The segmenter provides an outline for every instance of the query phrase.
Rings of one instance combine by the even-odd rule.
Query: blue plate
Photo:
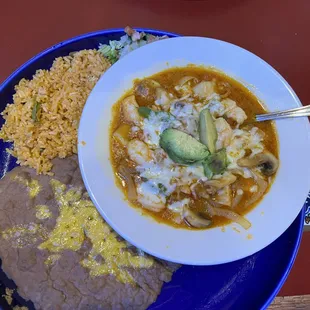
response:
[[[306,225],[310,225],[310,191],[308,194],[307,200],[306,198],[305,209],[305,223]]]
[[[294,222],[283,235],[270,245],[261,251],[247,258],[227,264],[205,267],[183,266],[174,275],[172,281],[164,286],[158,299],[149,309],[165,310],[176,309],[181,310],[216,309],[245,310],[265,309],[272,301],[285,281],[294,262],[300,243],[304,220],[305,212],[304,208]],[[124,34],[122,29],[110,29],[112,30],[101,31],[79,36],[56,45],[41,53],[30,60],[13,73],[0,87],[1,97],[0,110],[2,111],[7,103],[12,102],[12,96],[14,92],[14,87],[21,78],[31,78],[37,69],[48,69],[56,57],[67,55],[71,52],[83,49],[93,49],[98,47],[99,43],[106,43],[110,40],[118,39]],[[0,177],[17,165],[15,160],[4,151],[11,144],[0,142]],[[0,293],[2,293],[5,286],[13,286],[12,282],[8,280],[4,274],[0,272]],[[138,29],[156,35],[167,35],[171,37],[178,35],[170,33],[148,29]],[[26,304],[16,293],[14,303],[19,304]],[[0,119],[0,127],[4,121]],[[1,304],[5,305],[4,299]],[[9,309],[8,305],[3,307]],[[208,246],[207,242],[203,246]],[[31,304],[27,304],[31,309]]]

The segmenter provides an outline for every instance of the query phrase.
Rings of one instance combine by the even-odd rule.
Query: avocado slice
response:
[[[141,106],[143,107],[139,107],[138,109],[138,113],[141,114],[139,115],[145,118],[148,118],[150,115],[152,111],[153,110],[147,107]]]
[[[173,115],[167,112],[159,111],[155,111],[147,107],[142,106],[144,107],[138,107],[138,113],[144,118],[149,118],[152,112],[156,115],[161,115],[162,118],[174,118]]]
[[[215,147],[218,136],[217,135],[217,131],[211,114],[209,110],[205,109],[200,112],[199,119],[199,132],[200,142],[207,146],[211,154],[215,152],[216,148]]]
[[[202,160],[206,158],[210,154],[207,147],[188,134],[176,129],[168,128],[161,134],[159,143],[161,147],[168,155],[173,161],[180,164],[189,165]]]
[[[228,165],[228,161],[227,154],[225,149],[221,149],[221,150],[208,156],[203,162],[204,172],[206,176],[210,179],[215,175],[218,174],[222,174],[226,169]]]
[[[214,174],[212,170],[211,170],[209,165],[206,159],[205,162],[204,160],[202,164],[203,166],[205,176],[210,180],[210,178],[211,180]]]

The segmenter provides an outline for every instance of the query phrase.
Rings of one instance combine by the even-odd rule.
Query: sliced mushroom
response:
[[[154,101],[156,98],[156,89],[162,86],[156,81],[151,79],[145,79],[143,80],[137,81],[135,84],[135,94],[137,98],[137,100],[145,101]]]
[[[214,194],[219,190],[235,182],[237,178],[236,176],[230,173],[225,173],[220,179],[216,179],[205,181],[204,184],[207,192],[212,195],[213,194]]]
[[[190,187],[191,192],[195,199],[200,198],[209,199],[210,197],[206,190],[206,189],[203,183],[198,182],[193,184]]]
[[[212,221],[197,214],[185,206],[183,209],[182,217],[190,226],[198,228],[205,228],[211,225],[212,223]]]
[[[268,176],[272,175],[273,174],[277,171],[279,164],[278,160],[274,155],[269,152],[262,152],[264,153],[255,154],[255,155],[251,157],[251,156],[244,158],[239,159],[237,163],[238,163],[239,166],[244,167],[252,168],[253,167],[261,167],[261,169],[262,173]]]
[[[229,172],[235,175],[244,177],[244,172],[242,168],[238,167],[237,168],[233,168],[229,169]]]

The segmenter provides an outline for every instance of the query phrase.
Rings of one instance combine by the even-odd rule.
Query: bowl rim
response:
[[[303,177],[305,184],[298,191],[296,185],[294,188],[299,195],[298,203],[293,208],[283,219],[271,234],[265,234],[250,246],[248,250],[244,249],[238,254],[235,250],[224,260],[221,254],[212,255],[208,258],[207,254],[200,258],[196,255],[187,254],[182,256],[182,246],[178,240],[184,237],[189,241],[197,237],[197,242],[201,242],[206,235],[195,233],[185,236],[185,232],[178,232],[163,228],[161,234],[157,224],[140,218],[137,213],[129,212],[124,213],[133,220],[144,229],[156,230],[159,235],[153,240],[155,244],[151,245],[138,232],[125,226],[124,219],[118,219],[117,211],[111,207],[105,208],[100,205],[105,201],[101,193],[98,177],[108,180],[107,186],[113,193],[109,201],[110,205],[119,204],[120,210],[124,210],[126,204],[116,195],[116,187],[112,185],[112,170],[108,161],[109,155],[107,151],[97,153],[94,148],[99,140],[95,141],[93,131],[106,131],[111,118],[106,116],[109,112],[113,102],[117,100],[117,94],[131,87],[133,78],[148,76],[165,69],[164,62],[168,67],[183,66],[191,63],[199,65],[204,63],[208,66],[215,67],[249,86],[259,98],[267,103],[269,108],[273,107],[273,102],[279,102],[283,92],[284,106],[291,105],[301,106],[301,102],[287,81],[270,65],[254,54],[233,44],[219,40],[201,37],[181,37],[157,42],[152,46],[148,45],[137,50],[115,64],[99,81],[90,95],[83,112],[79,129],[79,141],[90,141],[87,148],[78,144],[79,160],[83,179],[92,199],[98,210],[113,229],[134,245],[140,247],[145,251],[160,258],[184,264],[209,265],[226,263],[237,260],[255,253],[275,241],[291,225],[298,215],[304,204],[302,196],[306,197],[305,190],[310,184],[310,180],[305,173]],[[275,192],[270,193],[266,198],[268,202],[263,204],[264,214],[272,200],[282,197],[278,186],[286,179],[278,175]],[[310,139],[308,123],[302,121],[300,126],[293,125],[292,130],[306,130],[301,141],[306,144]],[[100,117],[93,117],[100,106],[103,94],[107,95],[106,101],[109,105],[100,112],[105,126],[99,127]],[[215,50],[210,55],[210,62],[202,52],[197,57],[194,46],[199,45],[202,49],[204,45],[207,50]],[[234,65],[230,65],[231,57],[221,62],[221,55],[228,52],[240,60]],[[257,208],[249,213],[250,220],[263,222],[258,213],[263,209]],[[120,73],[126,66],[129,71],[123,82],[119,84]],[[184,44],[190,47],[188,51],[174,54],[171,50],[175,47],[181,51]],[[252,70],[239,70],[240,64],[254,65]],[[166,232],[170,237],[166,247],[160,240]],[[219,237],[219,228],[208,233],[212,238]],[[280,137],[280,148],[283,141],[283,127],[279,123]],[[229,232],[229,240],[233,240],[234,244],[239,244],[239,240]],[[270,214],[273,220],[278,213],[279,209],[273,208]],[[258,69],[264,78],[256,78],[253,69]],[[136,58],[142,58],[147,51],[148,53],[143,61],[136,65]],[[104,163],[103,170],[97,178],[97,174],[100,163]],[[254,228],[244,233],[259,233],[258,227]],[[160,55],[154,59],[150,56],[155,49]],[[291,166],[287,165],[283,172],[286,176]],[[230,249],[235,248],[227,241],[223,243]],[[104,142],[103,150],[107,150],[109,144]],[[276,90],[270,92],[269,84]],[[166,56],[166,49],[171,51]],[[302,144],[297,144],[299,151]],[[287,155],[283,159],[287,163]],[[304,163],[305,156],[301,154]],[[268,226],[272,225],[268,219]],[[213,241],[212,248],[216,246]],[[185,60],[179,63],[179,59]],[[97,163],[93,166],[93,160]],[[178,241],[173,247],[174,241]],[[267,78],[269,83],[264,82]],[[285,201],[280,199],[281,204]],[[100,160],[101,155],[104,161]],[[194,244],[191,249],[195,249]]]
[[[54,50],[72,43],[90,38],[96,36],[114,34],[118,32],[123,33],[123,28],[110,28],[108,29],[89,32],[76,36],[69,38],[71,39],[64,40],[43,50],[25,62],[12,72],[0,85],[0,92],[2,92],[10,83],[12,79],[13,79],[25,69],[29,66],[36,62],[38,59],[43,57]],[[261,309],[266,309],[271,303],[278,293],[285,282],[291,270],[296,259],[299,247],[301,242],[304,223],[305,209],[304,206],[295,220],[299,217],[299,224],[298,233],[289,262],[286,267],[277,285],[271,293],[269,297],[263,304]],[[171,32],[162,31],[154,29],[148,28],[135,28],[136,30],[141,31],[151,31],[160,35],[179,36],[178,34]]]

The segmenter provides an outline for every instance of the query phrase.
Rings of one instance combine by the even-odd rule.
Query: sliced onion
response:
[[[190,187],[191,192],[195,199],[199,198],[203,198],[206,199],[210,198],[210,197],[202,183],[197,182],[197,183],[192,184]]]
[[[206,211],[210,217],[213,217],[215,215],[214,210],[215,208],[210,205],[209,201],[205,201],[205,207]]]
[[[251,226],[251,224],[247,219],[233,211],[225,209],[220,208],[216,208],[209,206],[208,209],[212,208],[214,210],[209,210],[216,216],[220,216],[230,220],[236,223],[237,223],[245,229],[249,229]]]
[[[127,186],[127,193],[129,201],[137,199],[137,194],[135,184],[132,176],[130,172],[130,169],[122,165],[120,165],[118,169],[118,173],[120,176],[125,182]]]
[[[256,173],[252,171],[253,174],[258,188],[257,192],[255,192],[247,202],[245,205],[245,207],[247,207],[258,201],[264,194],[268,186],[268,183],[260,176]]]
[[[150,85],[155,88],[161,87],[160,83],[152,79],[148,79]]]
[[[228,174],[222,176],[220,179],[216,179],[208,180],[202,183],[205,185],[206,191],[210,194],[215,194],[215,192],[233,183],[237,180],[237,177],[234,175],[230,173],[226,173]]]
[[[241,168],[237,167],[239,168],[235,168],[229,169],[229,173],[230,172],[235,175],[238,175],[244,177],[244,172]]]
[[[232,209],[234,209],[238,206],[242,199],[244,195],[244,191],[242,189],[241,194],[238,194],[238,189],[243,186],[240,186],[240,184],[238,184],[238,182],[239,178],[235,183],[232,184],[232,190],[236,193],[233,195],[232,202],[232,206],[231,204]]]
[[[227,92],[221,95],[220,94],[221,99],[225,99],[228,98],[231,93],[232,92],[228,90]]]
[[[243,193],[240,195],[236,193],[237,194],[233,197],[232,204],[232,208],[234,208],[239,204],[242,199],[243,195]]]
[[[229,83],[225,82],[220,82],[220,84],[219,82],[217,86],[219,93],[220,97],[223,99],[227,98],[231,93],[231,91]]]
[[[213,199],[208,199],[209,204],[213,207],[218,208],[220,208],[224,206]]]
[[[232,205],[232,192],[231,187],[232,186],[228,185],[223,188],[217,191],[217,193],[214,199],[216,202],[222,205],[227,205],[225,206],[231,207]]]
[[[186,77],[182,77],[179,82],[178,84],[181,86],[182,86],[188,82],[192,80],[194,80],[194,82],[197,82],[198,81],[195,77],[191,76],[184,76]]]

